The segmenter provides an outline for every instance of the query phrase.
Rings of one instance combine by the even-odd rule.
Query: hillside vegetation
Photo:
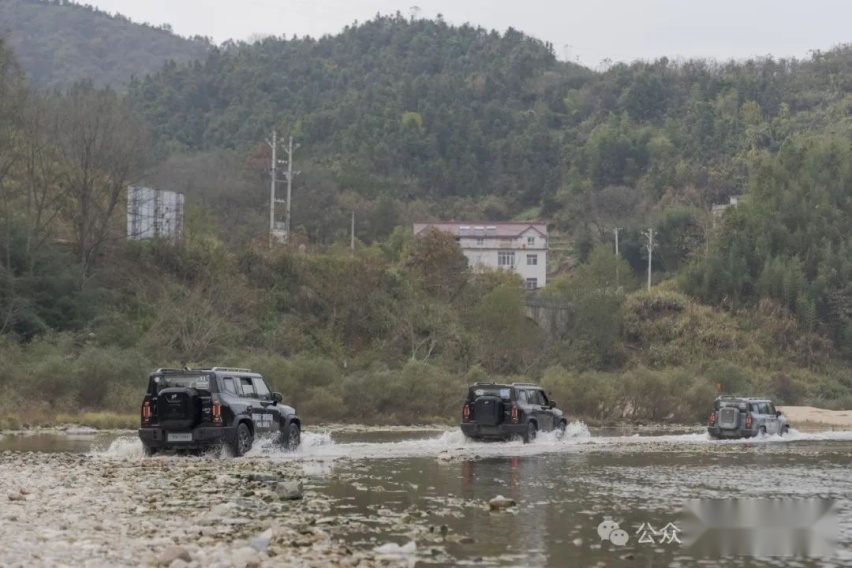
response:
[[[187,39],[174,35],[168,26],[155,27],[137,24],[120,15],[110,15],[90,6],[74,3],[67,0],[3,0],[0,4],[0,35],[13,50],[27,75],[34,84],[54,88],[64,88],[79,80],[90,80],[99,85],[121,88],[126,86],[133,76],[140,77],[160,70],[167,61],[182,63],[203,58],[209,50],[210,44],[203,38]]]
[[[258,368],[311,420],[418,422],[454,418],[466,383],[487,378],[541,380],[572,414],[596,420],[701,420],[716,391],[775,395],[782,403],[848,408],[852,403],[852,260],[847,219],[852,212],[849,48],[841,47],[803,61],[765,60],[722,64],[698,61],[621,64],[600,73],[556,61],[551,47],[513,30],[503,33],[385,16],[322,39],[272,40],[214,48],[203,63],[168,64],[157,74],[131,83],[126,97],[87,82],[72,85],[65,93],[41,93],[27,85],[9,50],[2,50],[0,126],[0,338],[0,387],[10,408],[37,396],[45,416],[72,409],[135,412],[146,371],[162,365],[228,364]],[[503,272],[469,274],[455,241],[437,233],[413,240],[410,222],[429,219],[505,220],[515,217],[549,219],[572,269],[551,279],[543,294],[571,305],[570,327],[559,337],[549,336],[527,318],[519,279]],[[184,192],[188,198],[185,238],[178,244],[124,241],[124,187],[136,181]],[[267,250],[269,149],[264,141],[273,128],[297,139],[293,246]],[[641,230],[654,228],[653,289],[645,290],[646,253]],[[742,194],[739,204],[714,217],[710,207]],[[356,215],[356,251],[348,250],[350,217]],[[613,228],[621,226],[620,258],[613,255]],[[11,381],[28,376],[27,389]]]

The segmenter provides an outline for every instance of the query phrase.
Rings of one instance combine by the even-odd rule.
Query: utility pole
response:
[[[619,233],[624,229],[616,226],[613,230],[615,237],[615,243],[616,265],[616,289],[620,288],[619,261]]]
[[[654,231],[652,227],[646,232],[642,233],[649,239],[647,247],[648,253],[648,281],[647,283],[649,292],[651,288],[652,276],[652,254],[654,246],[653,237],[654,239]]]
[[[272,151],[271,164],[271,179],[269,220],[270,224],[269,231],[269,245],[272,250],[274,242],[275,220],[275,209],[276,197],[275,197],[277,178],[277,132],[273,131],[272,141],[267,140],[267,144],[271,146]]]
[[[287,185],[286,214],[286,222],[285,222],[287,238],[289,239],[291,232],[291,207],[292,185],[292,180],[294,175],[298,175],[300,172],[294,172],[292,168],[293,164],[293,152],[300,146],[299,144],[293,145],[293,137],[290,135],[288,148],[285,150],[288,155]]]

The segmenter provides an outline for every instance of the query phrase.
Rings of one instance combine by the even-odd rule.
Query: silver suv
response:
[[[720,396],[715,400],[713,412],[710,413],[708,421],[708,433],[713,439],[754,437],[760,434],[775,434],[782,436],[789,432],[789,422],[781,412],[776,410],[771,400],[767,399],[750,398],[729,396]]]

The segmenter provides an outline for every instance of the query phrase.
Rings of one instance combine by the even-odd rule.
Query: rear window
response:
[[[496,396],[509,401],[511,397],[511,388],[507,387],[496,387],[492,386],[490,387],[475,387],[470,389],[469,394],[469,399],[473,399],[484,396]]]
[[[747,408],[747,403],[742,401],[716,401],[716,409],[731,407],[739,409],[745,411]]]
[[[149,386],[149,391],[159,393],[164,389],[173,387],[186,388],[209,391],[210,387],[210,379],[208,375],[165,375],[163,376],[155,376],[152,380]]]

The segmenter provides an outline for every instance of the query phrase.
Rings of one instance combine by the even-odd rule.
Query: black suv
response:
[[[141,409],[141,427],[138,432],[146,455],[150,456],[160,450],[196,450],[226,445],[233,456],[241,456],[251,449],[254,438],[262,434],[277,434],[277,441],[287,449],[294,450],[300,445],[301,422],[294,409],[281,404],[282,394],[270,392],[262,376],[247,369],[214,367],[210,369],[159,369],[150,375],[148,387]]]
[[[505,440],[520,437],[527,443],[534,439],[538,431],[557,431],[560,437],[564,435],[567,424],[567,420],[562,411],[556,408],[555,402],[551,401],[540,386],[529,383],[498,384],[492,383],[475,383],[469,390],[462,411],[461,429],[466,437],[477,439],[498,439]]]

